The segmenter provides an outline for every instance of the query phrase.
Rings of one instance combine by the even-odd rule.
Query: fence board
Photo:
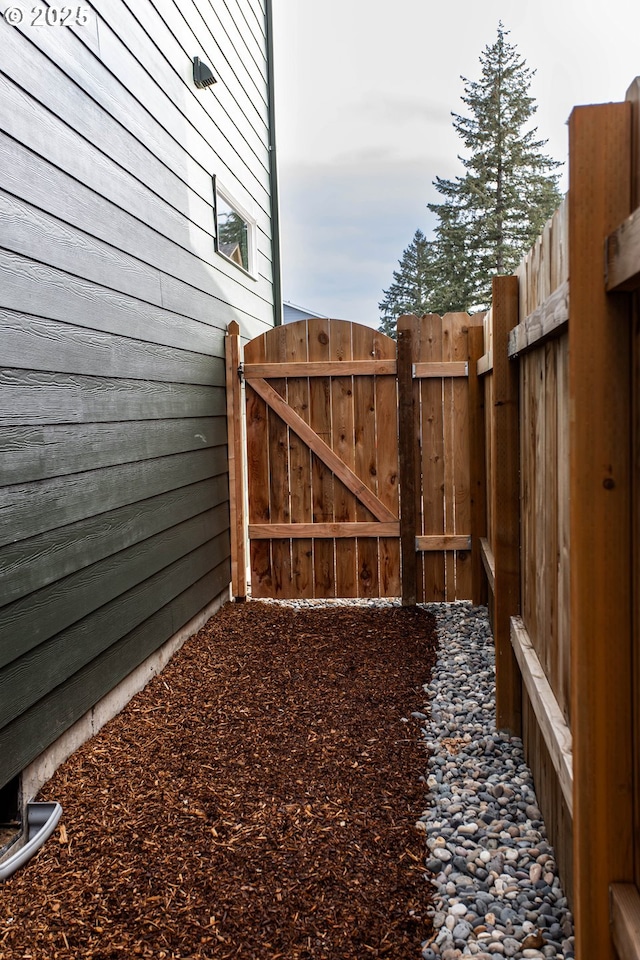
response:
[[[443,492],[445,483],[444,462],[444,432],[443,379],[429,379],[416,384],[415,390],[419,420],[416,425],[416,438],[421,450],[421,496],[422,506],[419,532],[424,536],[445,535],[445,521]],[[445,555],[427,553],[418,558],[418,578],[423,588],[418,598],[425,602],[437,602],[445,599]],[[432,314],[423,318],[419,329],[420,337],[414,349],[415,362],[441,363],[443,359],[442,320],[438,315]]]
[[[270,519],[269,498],[269,446],[264,440],[268,430],[267,407],[263,399],[251,389],[247,387],[246,394],[247,468],[248,502],[248,523],[268,523]],[[251,593],[254,598],[270,597],[274,587],[270,543],[262,541],[252,541],[250,545]],[[244,353],[245,362],[255,362],[265,359],[264,334],[246,345]]]
[[[352,469],[355,467],[353,385],[353,376],[333,376],[331,382],[331,406],[333,449],[344,463]],[[357,579],[356,548],[355,540],[340,540],[335,542],[335,563],[336,597],[358,597]],[[330,328],[331,348],[331,360],[348,362],[353,359],[350,324],[332,324]],[[334,517],[336,522],[354,522],[356,518],[356,503],[353,493],[342,484],[335,484]]]
[[[271,523],[288,522],[290,518],[289,441],[289,432],[286,424],[269,405],[268,400],[269,485],[269,514]],[[272,570],[275,597],[285,599],[292,597],[292,586],[291,543],[285,540],[271,542]],[[265,337],[266,355],[267,362],[282,362],[286,360],[286,327],[280,327]],[[271,379],[270,388],[286,402],[287,396],[287,378]],[[252,385],[257,388],[257,382]]]
[[[444,533],[450,535],[455,532],[455,443],[457,426],[455,422],[454,389],[453,381],[449,379],[442,380],[443,401],[443,432],[444,448],[443,452],[444,472]],[[451,362],[454,356],[455,344],[457,337],[457,327],[454,326],[457,316],[453,314],[446,314],[442,319],[442,350],[443,360]],[[451,600],[455,594],[455,556],[448,551],[445,555],[445,600]]]
[[[510,640],[510,617],[519,613],[520,602],[519,533],[519,453],[518,372],[507,353],[508,334],[518,320],[518,278],[514,276],[493,278],[493,345],[494,355],[493,388],[494,392],[493,441],[495,448],[494,474],[492,481],[493,550],[495,559],[495,582],[493,630],[496,647],[496,725],[518,735],[521,728],[521,685],[518,667]]]
[[[316,456],[312,454],[312,512],[313,520],[319,522],[330,522],[334,520],[333,506],[334,478],[330,471]],[[331,445],[330,382],[328,378],[315,378],[309,382],[309,423],[312,428],[329,446]],[[318,598],[329,598],[335,595],[333,590],[335,569],[334,560],[334,542],[320,540],[313,543],[314,596]],[[324,319],[313,319],[308,321],[308,356],[310,361],[330,361],[329,321]]]
[[[378,376],[375,380],[376,463],[375,468],[379,498],[395,516],[399,516],[399,467],[397,446],[389,442],[389,438],[397,435],[398,425],[397,421],[398,397],[396,377]],[[381,597],[401,596],[400,539],[386,537],[379,540],[379,587]],[[375,331],[371,352],[377,359],[388,360],[395,356],[396,347],[395,342]]]
[[[354,430],[354,470],[372,492],[379,496],[377,483],[376,418],[375,389],[376,379],[372,376],[355,376],[353,380],[353,404],[358,413]],[[357,595],[361,597],[378,597],[380,588],[378,556],[379,548],[379,541],[363,537],[356,540],[357,574]],[[352,330],[352,348],[355,356],[373,356],[375,334],[372,329],[361,326],[354,326]],[[361,504],[356,503],[355,521],[366,521],[369,513]],[[394,358],[393,365],[395,374],[396,364]]]
[[[487,488],[486,508],[487,516],[487,539],[492,551],[495,538],[492,498],[489,491],[493,488],[494,480],[495,448],[495,433],[492,426],[494,406],[493,399],[493,369],[489,373],[483,376],[485,419],[485,449]],[[490,605],[492,605],[492,594],[489,598]]]
[[[292,523],[310,523],[312,519],[311,492],[312,488],[311,463],[311,453],[308,447],[291,429],[289,435],[290,501],[291,508],[290,517]],[[311,537],[291,540],[291,558],[294,595],[299,598],[313,598],[313,546]],[[304,373],[296,372],[292,374],[283,369],[282,373],[288,377],[288,402],[294,412],[307,424],[309,416],[309,382]],[[284,366],[289,369],[308,360],[307,325],[303,321],[295,330],[291,330],[286,349],[287,361]]]
[[[478,374],[477,362],[484,349],[484,332],[481,324],[469,329],[469,390],[468,394],[470,446],[469,451],[471,491],[472,571],[472,600],[474,605],[487,604],[487,582],[483,574],[483,567],[481,541],[487,535],[486,494],[485,415],[484,404],[484,389]]]
[[[455,535],[467,535],[471,530],[471,488],[469,455],[470,451],[468,385],[468,381],[455,378],[450,381],[452,390],[454,432],[453,437],[453,458],[454,470],[452,499],[453,531]],[[453,592],[447,590],[452,599],[470,598],[472,594],[472,569],[469,548],[462,547],[453,554],[454,568]],[[457,314],[452,319],[452,329],[451,356],[452,362],[461,362],[463,358],[467,359],[469,354],[468,334],[471,318],[466,314]]]

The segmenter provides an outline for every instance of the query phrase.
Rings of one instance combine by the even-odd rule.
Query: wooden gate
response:
[[[227,340],[230,481],[232,516],[233,591],[238,598],[247,594],[245,574],[244,469],[248,499],[250,594],[257,598],[401,597],[407,602],[471,597],[469,441],[467,362],[469,325],[481,321],[458,315],[401,318],[405,378],[396,342],[369,327],[340,320],[305,320],[272,329],[246,345],[241,363],[238,325],[231,323]],[[242,440],[241,378],[246,396],[246,443]],[[400,502],[404,486],[404,511],[400,516]],[[404,527],[401,563],[401,522]]]

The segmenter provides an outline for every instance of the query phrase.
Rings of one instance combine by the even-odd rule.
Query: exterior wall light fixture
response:
[[[194,57],[193,62],[193,77],[196,88],[205,88],[212,85],[217,81],[213,74],[211,68],[197,57]]]

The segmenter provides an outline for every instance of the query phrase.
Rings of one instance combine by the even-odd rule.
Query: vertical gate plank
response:
[[[355,376],[353,380],[353,397],[356,414],[355,433],[355,472],[371,490],[380,497],[378,489],[378,470],[376,444],[376,427],[375,378],[371,376]],[[357,592],[359,597],[378,597],[380,585],[378,563],[379,539],[369,538],[359,538],[356,545],[357,559]],[[358,325],[353,327],[352,336],[353,356],[362,359],[371,357],[374,352],[374,341],[378,336],[374,329]],[[371,519],[371,513],[358,502],[356,509],[356,521],[366,521]],[[381,497],[386,506],[390,505]]]
[[[445,530],[443,493],[445,480],[444,451],[443,386],[443,379],[429,378],[419,382],[421,416],[419,428],[421,432],[422,515],[420,530],[423,535],[443,535]],[[422,554],[423,581],[424,585],[423,600],[427,602],[439,602],[445,600],[445,552],[430,552]],[[424,316],[420,322],[420,342],[416,360],[437,362],[446,359],[443,355],[442,318],[434,314]]]
[[[289,437],[291,522],[312,522],[311,487],[311,453],[308,446],[290,429]],[[311,539],[292,539],[291,546],[293,592],[296,598],[313,598],[313,547]],[[305,422],[309,423],[309,382],[307,377],[288,378],[287,388],[289,405]],[[308,360],[307,327],[306,321],[287,326],[287,359],[293,362]]]
[[[332,448],[330,381],[328,377],[310,377],[309,392],[309,402],[310,424],[314,431]],[[334,518],[333,500],[334,486],[334,478],[330,471],[320,462],[316,456],[312,454],[312,509],[314,522],[332,522]],[[314,540],[313,551],[314,581],[314,596],[318,598],[330,598],[335,596],[334,540]],[[313,319],[308,321],[308,348],[310,361],[321,361],[330,359],[329,321],[325,319]]]
[[[269,451],[266,439],[268,432],[267,407],[264,400],[246,383],[248,502],[249,524],[270,522],[269,501]],[[272,597],[274,584],[271,557],[271,545],[269,540],[259,540],[250,542],[251,594],[254,598]],[[245,363],[265,361],[264,334],[245,345]]]
[[[335,453],[353,470],[355,464],[353,376],[343,377],[334,376],[331,380],[331,408],[333,447]],[[335,541],[335,557],[336,597],[357,598],[356,539],[340,539]],[[332,360],[351,360],[353,356],[351,337],[351,325],[343,323],[330,323],[330,354]],[[339,522],[353,522],[356,518],[356,501],[354,495],[340,482],[334,479],[334,521]]]
[[[378,493],[379,498],[395,515],[399,517],[399,495],[398,426],[398,392],[396,378],[392,376],[375,376],[375,456]],[[396,597],[401,595],[400,560],[400,539],[394,538],[379,538],[379,569],[380,597]],[[394,359],[396,355],[396,343],[382,334],[374,332],[373,351],[376,359]]]
[[[268,419],[270,515],[271,523],[290,522],[289,488],[289,431],[287,426],[274,411],[268,409]],[[293,584],[291,560],[291,540],[275,540],[271,542],[272,570],[274,585],[274,597],[283,599],[290,598],[293,594]],[[286,325],[275,329],[266,339],[266,362],[284,362],[286,358]],[[283,398],[287,400],[287,380],[283,378],[270,380],[271,387]]]

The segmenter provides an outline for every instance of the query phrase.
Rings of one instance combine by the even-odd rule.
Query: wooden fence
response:
[[[403,597],[404,604],[470,598],[472,589],[472,508],[470,445],[473,433],[470,415],[469,340],[483,318],[459,314],[400,317],[398,343],[372,328],[339,320],[310,319],[275,328],[246,344],[242,364],[237,323],[230,324],[227,340],[228,415],[232,521],[232,589],[237,598],[247,594],[245,526],[248,530],[251,595],[264,598]],[[246,454],[241,429],[243,402],[238,370],[241,366],[246,396]],[[245,462],[248,493],[248,524],[243,520]]]
[[[496,697],[498,725],[523,736],[541,807],[575,913],[577,960],[640,958],[640,592],[635,587],[640,569],[640,354],[636,292],[640,282],[640,112],[638,79],[622,103],[575,108],[570,119],[570,184],[568,196],[514,276],[494,279],[492,307],[485,321],[483,352],[475,367],[478,379],[476,421],[484,426],[472,471],[472,483],[485,481],[483,504],[474,527],[485,578],[474,577],[474,600],[481,601],[487,591],[496,644]]]
[[[640,319],[636,300],[640,282],[640,80],[634,81],[625,102],[575,108],[570,119],[570,184],[568,196],[514,276],[494,278],[492,307],[487,316],[401,317],[397,347],[366,340],[369,363],[385,358],[391,367],[364,370],[352,348],[364,332],[325,324],[322,356],[295,330],[270,332],[248,349],[248,395],[256,461],[268,446],[281,465],[274,475],[285,501],[266,485],[269,470],[254,485],[255,575],[263,595],[338,595],[384,595],[387,588],[359,575],[358,531],[379,522],[398,523],[401,569],[385,580],[389,590],[401,582],[404,603],[471,597],[477,602],[488,601],[496,645],[496,706],[498,727],[522,735],[541,806],[575,915],[577,960],[640,960],[640,525]],[[392,432],[391,405],[398,408],[398,452],[387,455],[387,468],[398,469],[401,496],[388,504],[389,517],[374,514],[385,483],[362,450],[353,396],[361,393],[374,437],[379,434],[378,411]],[[238,332],[229,332],[230,433],[236,509],[242,503]],[[366,486],[373,514],[339,490],[330,514],[321,501],[326,477],[321,462],[339,468],[356,500]],[[308,556],[309,542],[335,577],[326,581],[310,568],[295,582],[300,559]],[[303,477],[299,503],[284,477]],[[381,405],[375,398],[381,376],[392,377]],[[358,369],[372,380],[353,390]],[[298,337],[296,357],[288,353],[287,337]],[[334,398],[341,427],[327,413]],[[242,580],[242,563],[234,563],[234,584]],[[332,354],[333,335],[348,352]],[[352,571],[340,586],[339,570]],[[305,453],[298,440],[313,443]],[[323,434],[323,447],[310,435]]]

